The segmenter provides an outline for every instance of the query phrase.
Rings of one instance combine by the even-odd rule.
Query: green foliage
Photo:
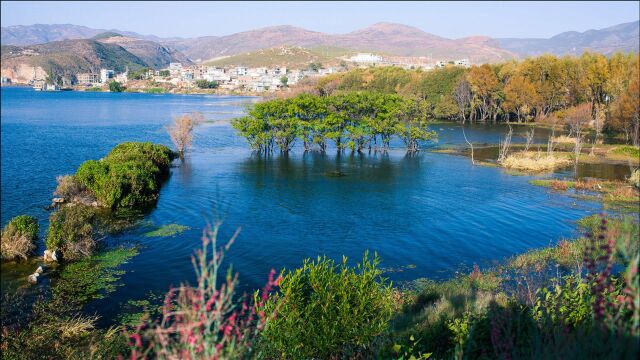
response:
[[[127,78],[131,80],[144,80],[148,78],[148,72],[150,68],[145,67],[134,71],[129,71],[127,74]]]
[[[47,248],[51,250],[58,250],[62,251],[64,258],[71,260],[91,255],[96,245],[96,232],[94,227],[96,222],[96,213],[94,208],[78,204],[67,205],[61,207],[50,215],[49,226],[46,242]]]
[[[619,146],[612,150],[613,153],[617,154],[626,155],[636,159],[640,159],[640,148],[635,146]]]
[[[265,344],[275,353],[285,358],[327,358],[356,353],[366,348],[373,339],[385,331],[393,311],[392,288],[381,276],[381,272],[378,268],[379,260],[377,256],[372,259],[365,253],[362,262],[354,268],[347,265],[346,258],[339,264],[325,257],[314,261],[306,260],[302,268],[284,273],[280,285],[280,293],[275,293],[270,296],[262,310],[267,314],[277,310],[277,315],[269,321],[263,333]]]
[[[170,71],[168,70],[161,70],[159,73],[160,76],[165,77],[171,76],[170,75]]]
[[[184,225],[176,224],[167,224],[169,225],[164,225],[157,229],[144,234],[145,237],[167,237],[174,236],[183,232],[190,229],[190,227]]]
[[[123,92],[125,89],[125,87],[120,83],[116,81],[113,81],[109,83],[108,86],[110,92]]]
[[[126,142],[118,145],[102,160],[90,160],[81,164],[75,176],[78,182],[94,193],[99,203],[103,206],[114,209],[123,208],[133,208],[150,205],[157,199],[160,182],[166,177],[171,162],[174,157],[173,153],[167,146],[149,143]]]
[[[128,350],[126,339],[118,328],[98,329],[96,323],[97,317],[84,315],[83,308],[90,301],[102,298],[116,289],[124,272],[117,268],[137,254],[137,249],[117,248],[68,265],[63,265],[58,276],[51,280],[51,295],[44,298],[37,298],[34,303],[29,303],[26,307],[15,299],[3,298],[3,312],[6,307],[15,308],[19,306],[23,309],[18,322],[2,317],[3,333],[1,339],[2,359],[82,359],[95,357],[97,353],[102,358],[116,358]]]
[[[588,285],[579,278],[575,276],[568,276],[563,279],[562,284],[555,285],[552,289],[544,288],[539,289],[536,302],[532,309],[534,318],[539,322],[549,322],[552,324],[566,326],[573,328],[581,325],[586,321],[591,320],[591,303],[592,299]]]
[[[72,263],[66,264],[61,272],[59,277],[52,286],[53,296],[60,299],[67,298],[80,304],[83,304],[93,300],[105,298],[110,293],[116,290],[118,283],[125,272],[117,268],[138,254],[137,248],[117,248],[112,250],[106,251],[83,259]]]
[[[345,148],[361,151],[367,147],[382,147],[387,150],[392,136],[397,135],[405,142],[408,151],[417,151],[420,142],[436,138],[436,134],[428,129],[428,117],[426,104],[419,100],[404,99],[397,95],[376,93],[363,91],[344,93],[324,97],[305,94],[289,99],[278,99],[256,104],[248,112],[248,116],[232,120],[232,125],[240,134],[245,137],[252,148],[260,152],[271,152],[276,145],[282,152],[288,152],[296,140],[302,140],[306,151],[316,144],[324,152],[328,140],[332,140],[340,151]]]
[[[3,260],[11,260],[19,257],[25,259],[35,250],[39,227],[38,223],[36,218],[26,215],[20,215],[13,218],[6,224],[2,230],[0,246],[0,252]]]
[[[203,79],[199,79],[201,80],[196,80],[196,86],[201,89],[214,89],[218,87],[218,83],[215,81],[210,81]]]

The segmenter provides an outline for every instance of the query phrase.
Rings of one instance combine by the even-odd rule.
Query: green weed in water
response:
[[[157,229],[153,231],[148,232],[143,236],[148,237],[165,237],[174,236],[183,232],[190,229],[190,227],[184,225],[176,224],[167,224],[169,225],[164,225]]]

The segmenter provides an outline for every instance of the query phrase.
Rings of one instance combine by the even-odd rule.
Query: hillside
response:
[[[1,28],[1,39],[0,41],[2,45],[15,45],[22,46],[40,44],[56,41],[80,39],[89,39],[103,33],[112,32],[135,38],[158,42],[161,38],[151,35],[142,35],[134,32],[117,30],[96,29],[78,25],[66,24],[35,24],[33,25],[16,25]]]
[[[282,46],[295,46],[307,48],[328,47],[348,49],[359,51],[372,51],[404,56],[432,56],[436,59],[441,58],[447,59],[464,57],[471,58],[476,62],[493,62],[513,58],[515,54],[501,49],[494,43],[486,40],[474,41],[467,39],[453,40],[432,35],[414,27],[404,25],[387,23],[379,23],[369,27],[346,34],[334,35],[311,31],[291,26],[281,26],[269,27],[225,36],[178,40],[166,42],[183,52],[192,59],[199,59],[204,60],[250,52],[266,48],[272,48]]]
[[[321,63],[324,65],[336,65],[338,62],[337,57],[354,54],[354,52],[346,49],[327,47],[308,49],[302,47],[283,46],[274,48],[263,49],[252,52],[230,56],[213,60],[205,63],[205,65],[220,66],[237,65],[241,65],[249,67],[268,66],[285,66],[291,68],[299,68],[304,67],[311,63]]]
[[[92,40],[82,39],[78,40],[69,40],[52,42],[45,44],[21,47],[13,46],[2,46],[2,76],[7,76],[15,82],[27,82],[33,76],[33,72],[53,73],[58,76],[69,79],[78,72],[97,72],[101,68],[109,68],[121,72],[127,67],[132,70],[147,66],[145,62],[119,45],[104,43]]]
[[[144,63],[153,68],[163,68],[167,66],[172,62],[179,62],[188,65],[192,62],[182,53],[172,48],[151,41],[128,37],[113,33],[106,33],[108,34],[99,35],[97,41],[106,44],[115,44],[120,46],[143,61]]]
[[[549,53],[557,55],[579,55],[586,49],[606,54],[610,54],[616,51],[623,51],[628,52],[633,51],[638,52],[639,48],[640,21],[635,21],[614,26],[598,30],[590,30],[583,32],[578,32],[572,31],[559,34],[548,39],[533,38],[527,39],[508,38],[496,39],[496,41],[500,47],[516,53],[521,56],[533,56],[545,53]]]
[[[617,51],[638,51],[639,37],[639,21],[583,32],[565,32],[548,39],[527,39],[507,38],[495,39],[484,36],[474,36],[458,39],[450,39],[431,34],[414,27],[390,23],[380,23],[345,34],[329,34],[286,25],[268,27],[222,36],[208,36],[193,38],[161,38],[151,35],[142,35],[125,31],[92,29],[84,26],[66,25],[38,25],[2,27],[2,45],[26,45],[70,38],[92,38],[100,35],[100,42],[117,44],[153,66],[163,66],[171,59],[185,63],[191,60],[199,62],[239,55],[241,60],[253,64],[258,64],[250,59],[256,51],[283,47],[312,49],[322,47],[374,52],[402,56],[426,56],[436,60],[448,60],[468,57],[472,63],[497,62],[512,58],[549,53],[558,55],[579,54],[588,49],[608,54]],[[280,60],[274,54],[261,66]],[[102,38],[101,34],[109,31],[114,32]]]

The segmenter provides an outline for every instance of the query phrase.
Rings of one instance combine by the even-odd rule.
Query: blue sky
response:
[[[166,37],[190,37],[212,35],[224,35],[266,26],[287,24],[329,33],[346,33],[381,21],[407,24],[440,36],[455,38],[473,35],[485,35],[493,37],[549,37],[564,31],[584,31],[637,20],[640,9],[639,1],[620,2],[450,2],[7,2],[3,1],[1,7],[1,26],[64,23],[83,25],[95,28],[126,30]]]

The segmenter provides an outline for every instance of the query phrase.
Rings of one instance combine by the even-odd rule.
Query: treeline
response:
[[[427,127],[428,112],[427,103],[419,99],[403,97],[395,94],[367,91],[355,91],[321,95],[302,94],[296,97],[285,99],[276,99],[256,104],[248,111],[248,115],[231,121],[233,126],[249,143],[254,150],[266,153],[273,151],[276,147],[286,154],[297,140],[302,141],[305,151],[315,147],[322,151],[326,150],[328,141],[332,141],[339,151],[346,148],[359,151],[366,149],[388,149],[392,137],[397,136],[405,143],[408,152],[418,151],[420,142],[436,138],[436,134]]]
[[[638,55],[617,53],[608,58],[601,54],[586,52],[581,57],[545,55],[524,60],[474,66],[469,69],[450,67],[431,71],[409,70],[393,67],[359,69],[344,73],[330,75],[296,90],[321,96],[326,96],[345,91],[369,91],[393,94],[424,101],[429,118],[457,119],[463,122],[495,123],[500,121],[541,122],[551,125],[566,125],[566,115],[579,106],[589,105],[591,115],[587,122],[599,134],[603,132],[623,136],[625,140],[636,145],[640,144],[640,124]]]

